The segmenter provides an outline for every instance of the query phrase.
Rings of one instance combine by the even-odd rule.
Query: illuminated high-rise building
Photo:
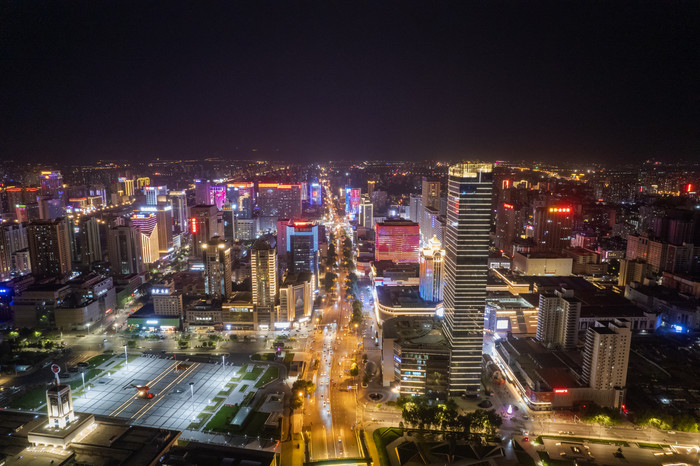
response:
[[[210,199],[209,194],[210,183],[208,180],[194,179],[195,187],[195,204],[210,204],[209,199]]]
[[[363,198],[361,203],[359,207],[359,214],[358,221],[359,225],[368,228],[374,228],[374,216],[373,214],[374,210],[373,205],[368,198]]]
[[[318,206],[322,205],[322,192],[323,192],[321,184],[317,182],[313,182],[309,184],[309,197],[310,205]]]
[[[95,263],[103,261],[102,252],[102,247],[100,239],[100,221],[94,217],[81,217],[78,221],[78,231],[76,235],[76,240],[77,244],[76,248],[79,252],[81,264],[86,267],[89,267]]]
[[[361,201],[361,189],[359,188],[345,187],[345,212],[352,220],[357,216],[359,212],[359,208]]]
[[[190,208],[190,230],[192,241],[192,246],[189,254],[194,257],[201,257],[201,244],[216,236],[224,237],[223,216],[218,210],[215,205],[197,205]]]
[[[301,184],[258,183],[257,204],[259,210],[260,216],[280,218],[300,218],[302,213],[302,207]]]
[[[367,194],[370,199],[372,199],[372,195],[374,192],[376,185],[376,181],[370,180],[368,181],[367,182]]]
[[[146,186],[144,189],[146,196],[146,205],[151,206],[157,206],[159,201],[159,196],[166,196],[168,192],[167,186]]]
[[[12,258],[14,254],[28,247],[28,238],[26,225],[19,223],[10,223],[4,222],[0,224],[0,281],[9,280],[17,271],[13,264]]]
[[[422,206],[431,208],[439,211],[440,207],[440,197],[441,189],[439,181],[429,181],[423,178],[422,183]]]
[[[614,406],[619,408],[624,401],[624,390],[626,383],[631,342],[631,335],[630,322],[623,319],[617,319],[612,321],[596,322],[594,326],[587,327],[585,340],[582,371],[582,379],[591,389],[604,390],[614,389],[618,390]]]
[[[39,218],[43,220],[50,220],[64,216],[64,212],[62,200],[58,198],[54,198],[50,196],[45,196],[43,195],[39,197],[37,202],[39,211]]]
[[[273,313],[276,302],[278,289],[277,274],[277,252],[265,239],[261,238],[254,242],[251,248],[251,271],[252,285],[253,305],[257,315],[259,329],[268,329],[272,327],[273,323]]]
[[[543,207],[536,207],[534,214],[534,240],[540,249],[551,250],[562,250],[570,245],[574,220],[573,219],[574,215],[573,208],[567,204],[554,204]]]
[[[108,230],[108,254],[111,268],[114,274],[126,274],[139,273],[143,272],[143,265],[141,241],[141,234],[138,228],[132,225],[120,225]]]
[[[444,328],[450,347],[449,395],[460,395],[465,393],[477,393],[481,384],[484,316],[485,308],[491,216],[493,173],[492,163],[460,163],[450,167],[448,174],[447,222],[445,244],[445,283],[443,292],[444,312]]]
[[[252,215],[255,203],[255,191],[253,182],[237,182],[227,184],[226,189],[226,197],[231,204],[231,208],[237,218],[243,218],[248,219],[252,217]]]
[[[202,257],[204,265],[205,292],[210,298],[219,299],[224,299],[231,296],[232,291],[231,268],[231,249],[229,243],[222,238],[216,236],[206,242],[202,243]]]
[[[27,226],[28,242],[32,273],[37,279],[50,277],[65,278],[71,273],[71,248],[67,224],[64,218],[53,220],[37,220],[32,222]]]
[[[551,292],[540,292],[536,337],[542,344],[548,347],[555,347],[570,350],[576,348],[578,341],[578,328],[582,302],[575,298],[573,290],[562,289]]]
[[[226,199],[226,186],[216,185],[210,185],[208,195],[207,204],[214,205],[220,210],[221,210]]]
[[[311,282],[314,290],[318,290],[319,280],[319,226],[315,225],[311,222],[301,221],[292,221],[286,227],[286,250],[288,257],[288,262],[289,270],[293,273],[309,272],[311,275]]]
[[[119,185],[119,189],[125,196],[129,197],[133,197],[135,194],[134,184],[134,180],[126,177],[119,177],[118,180]]]
[[[168,195],[172,208],[173,225],[177,232],[186,232],[188,229],[188,211],[186,193],[182,191],[171,191]]]
[[[138,228],[141,234],[141,239],[142,257],[144,264],[150,264],[159,260],[160,256],[159,249],[158,228],[157,218],[155,214],[143,214],[136,214],[131,217],[132,224]]]
[[[42,195],[46,195],[54,198],[58,198],[61,196],[63,188],[63,179],[60,171],[41,171],[39,177]]]
[[[418,263],[420,238],[419,225],[416,223],[408,220],[396,218],[392,218],[375,224],[375,258],[377,261],[384,260],[389,260],[397,263],[406,262]]]
[[[425,300],[431,302],[439,302],[443,300],[444,264],[445,250],[441,248],[441,242],[434,236],[429,242],[429,246],[420,250],[419,288],[420,296]]]

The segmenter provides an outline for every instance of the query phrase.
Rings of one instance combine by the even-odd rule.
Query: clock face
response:
[[[52,364],[51,367],[51,371],[55,374],[56,374],[60,373],[61,369],[59,365],[57,364]]]

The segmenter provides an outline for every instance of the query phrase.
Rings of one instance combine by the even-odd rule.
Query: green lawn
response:
[[[112,354],[101,354],[103,355],[98,355],[91,358],[86,362],[91,366],[89,367],[96,367],[102,364],[116,355]]]
[[[668,445],[664,445],[651,443],[647,443],[637,442],[637,443],[640,448],[659,449],[668,448],[669,446]]]
[[[272,381],[277,379],[279,376],[279,368],[275,366],[270,366],[267,370],[258,381],[255,385],[255,388],[259,388]]]
[[[234,405],[235,406],[222,406],[210,420],[207,424],[206,427],[207,430],[213,430],[217,432],[228,432],[228,428],[230,423],[238,412],[239,407]]]
[[[255,361],[274,361],[275,359],[275,353],[270,352],[268,353],[257,353],[253,355],[252,355],[251,359]]]
[[[249,386],[248,384],[242,384],[239,389],[238,391],[240,392],[244,392]]]
[[[9,404],[10,408],[26,410],[35,410],[39,408],[39,406],[46,403],[46,386],[39,386],[27,390],[21,395],[13,400]]]
[[[246,372],[243,376],[243,380],[256,380],[264,370],[263,367],[261,367],[255,366],[250,372]]]
[[[264,428],[264,424],[268,417],[269,417],[269,413],[257,412],[252,412],[248,417],[245,423],[239,428],[234,428],[232,425],[229,432],[233,434],[240,434],[244,433],[251,437],[256,436],[261,434]]]

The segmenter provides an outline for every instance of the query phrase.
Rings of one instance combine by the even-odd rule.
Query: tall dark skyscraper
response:
[[[448,190],[444,301],[444,329],[450,345],[449,395],[459,395],[465,393],[477,394],[481,383],[481,364],[483,345],[484,314],[486,295],[493,175],[493,166],[487,163],[460,163],[449,168]]]
[[[54,277],[61,278],[67,277],[71,271],[71,248],[67,224],[64,218],[52,220],[38,220],[29,224],[27,228],[31,267],[33,275],[38,278]]]

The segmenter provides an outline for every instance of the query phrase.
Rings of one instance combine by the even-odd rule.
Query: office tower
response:
[[[284,219],[278,219],[276,223],[276,245],[278,257],[279,258],[287,259],[287,226],[291,224],[291,220],[286,218]]]
[[[96,217],[81,217],[78,221],[77,245],[76,249],[79,251],[80,261],[83,266],[90,267],[95,263],[103,261],[102,252],[102,247],[100,239],[100,232],[99,228],[100,222]]]
[[[154,311],[155,314],[161,316],[175,316],[184,317],[184,311],[182,293],[175,291],[173,280],[167,280],[155,285],[151,289],[151,294],[153,299]]]
[[[322,205],[322,187],[320,183],[316,182],[309,183],[309,201],[310,205],[314,206],[318,206]]]
[[[251,218],[255,202],[255,191],[253,182],[238,182],[226,184],[226,197],[231,204],[231,208],[239,218]]]
[[[540,292],[536,338],[544,345],[551,348],[575,349],[578,343],[578,327],[581,309],[581,301],[575,298],[572,290],[563,289],[552,292]]]
[[[361,189],[359,188],[345,187],[345,212],[348,217],[349,215],[351,219],[355,219],[359,212],[359,206],[361,202]]]
[[[242,218],[234,217],[234,241],[248,241],[253,240],[258,237],[257,219],[249,218]]]
[[[160,202],[157,207],[156,214],[158,233],[159,253],[162,255],[166,255],[173,251],[173,227],[172,206],[166,203]]]
[[[61,196],[63,189],[63,179],[60,171],[41,171],[39,177],[41,189],[41,194],[56,198]]]
[[[186,193],[182,191],[170,191],[168,197],[171,203],[172,209],[173,224],[177,229],[178,232],[184,232],[188,230],[188,213]]]
[[[376,185],[376,181],[370,180],[368,181],[367,182],[367,194],[370,200],[372,197],[372,193],[373,195]]]
[[[496,221],[496,227],[495,246],[509,256],[513,256],[513,243],[515,239],[521,237],[525,232],[525,227],[528,217],[528,210],[524,204],[504,202],[497,206]]]
[[[292,221],[286,228],[286,250],[288,257],[288,264],[289,270],[293,273],[309,272],[311,275],[311,282],[314,290],[318,290],[319,282],[319,229],[318,225],[314,225],[310,222],[300,221]]]
[[[550,205],[548,206],[535,208],[534,217],[534,240],[540,249],[549,250],[561,250],[569,246],[571,240],[573,225],[573,208],[569,205]]]
[[[60,218],[53,220],[37,220],[27,225],[28,242],[32,273],[38,279],[51,277],[64,278],[71,273],[71,248],[66,219]]]
[[[224,237],[223,224],[223,217],[219,212],[215,205],[197,205],[190,208],[190,231],[192,239],[192,246],[189,254],[194,257],[201,257],[201,244],[216,236]]]
[[[209,189],[207,204],[214,205],[220,210],[221,210],[226,199],[226,186],[211,186],[210,184]]]
[[[277,257],[276,250],[264,239],[260,238],[251,246],[251,271],[253,303],[254,309],[257,314],[258,322],[259,329],[269,329],[273,324],[273,311],[277,295]]]
[[[481,364],[483,345],[483,329],[488,267],[489,235],[491,219],[492,188],[493,180],[492,165],[488,163],[461,163],[449,167],[447,223],[445,237],[445,284],[443,292],[444,306],[444,328],[450,347],[449,395],[460,395],[464,393],[478,393],[481,382]]]
[[[154,205],[141,206],[140,213],[149,214],[155,216],[158,242],[158,251],[161,256],[166,255],[173,251],[173,213],[171,204],[163,200],[167,197],[160,195],[161,201]]]
[[[118,187],[120,191],[122,191],[123,195],[129,197],[133,197],[135,194],[134,184],[134,180],[126,177],[118,177]]]
[[[266,217],[285,218],[300,218],[302,214],[301,184],[258,183],[257,204],[259,210],[260,216]]]
[[[64,215],[62,202],[61,199],[55,198],[48,196],[40,196],[37,203],[39,211],[39,218],[43,220],[50,220],[61,217]]]
[[[35,203],[21,204],[17,205],[15,209],[16,220],[21,223],[27,223],[27,222],[40,219],[39,211],[39,207],[38,203],[34,202]]]
[[[168,189],[167,191],[167,186],[146,186],[144,189],[146,197],[146,205],[151,206],[158,206],[158,197],[167,195]]]
[[[441,189],[439,181],[430,181],[423,179],[422,182],[422,203],[423,207],[428,207],[435,210],[439,211],[440,207],[440,193]]]
[[[439,302],[443,300],[444,264],[445,250],[441,248],[441,242],[434,236],[429,242],[429,246],[420,250],[419,289],[420,295],[424,300],[432,302]]]
[[[408,216],[411,221],[418,223],[420,222],[422,215],[422,197],[417,194],[411,194],[409,202],[409,211]]]
[[[203,180],[198,179],[194,180],[195,186],[195,204],[209,204],[209,194],[210,182],[207,180]]]
[[[18,223],[7,223],[5,222],[0,224],[0,281],[9,280],[15,273],[19,272],[12,262],[13,255],[22,250],[28,248],[28,238],[26,225]]]
[[[388,193],[385,191],[376,190],[370,195],[370,199],[373,205],[374,213],[375,217],[382,217],[386,215],[387,211]]]
[[[125,274],[140,273],[144,270],[143,265],[141,241],[141,234],[138,228],[132,225],[121,225],[108,230],[108,252],[110,264],[113,272],[117,274]]]
[[[230,296],[232,292],[231,269],[231,249],[229,243],[222,238],[215,236],[206,242],[202,243],[202,257],[204,265],[205,293],[210,297],[216,299],[224,299]]]
[[[626,385],[631,339],[631,333],[629,322],[623,319],[617,319],[613,321],[596,322],[594,326],[588,328],[586,332],[582,372],[584,382],[591,388],[602,390],[607,389],[623,389]]]
[[[359,215],[358,220],[359,225],[368,228],[374,228],[374,218],[373,211],[374,211],[372,203],[367,198],[363,198],[360,207],[360,211]]]
[[[142,259],[144,264],[152,264],[160,259],[157,223],[157,217],[153,214],[135,214],[131,219],[132,224],[139,229],[141,236]]]
[[[404,262],[410,262],[417,263],[419,259],[419,247],[420,243],[419,232],[419,227],[417,223],[403,219],[394,218],[381,222],[376,223],[375,230],[375,258],[377,261],[384,260],[389,260],[397,263]]]

